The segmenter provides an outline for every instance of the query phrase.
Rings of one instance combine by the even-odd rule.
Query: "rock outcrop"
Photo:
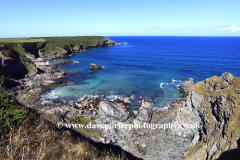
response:
[[[142,100],[142,105],[139,109],[137,117],[138,119],[139,120],[143,122],[150,122],[152,115],[153,111],[152,113],[153,106],[145,99]]]
[[[240,105],[239,104],[240,95],[236,93],[240,90],[240,79],[236,77],[229,73],[223,73],[221,77],[214,76],[196,84],[188,88],[188,95],[185,100],[184,106],[177,112],[178,116],[174,119],[173,123],[178,124],[184,124],[190,125],[196,123],[200,123],[198,129],[190,130],[187,128],[181,128],[177,131],[172,130],[172,133],[176,134],[180,136],[187,136],[192,137],[192,141],[191,146],[185,154],[185,159],[217,159],[225,152],[226,159],[231,159],[232,154],[229,156],[227,151],[238,148],[237,142],[240,136],[239,121],[238,115],[240,117],[239,111]]]
[[[118,106],[111,103],[112,102],[103,101],[101,103],[100,101],[99,108],[99,109],[104,115],[112,117],[117,119],[121,121],[123,121],[127,120],[128,116],[129,116],[129,112],[127,112],[122,108]]]
[[[12,51],[12,53],[8,54],[2,51],[0,51],[0,74],[1,74],[7,77],[15,79],[24,78],[26,74],[27,75],[32,75],[37,73],[38,71],[34,63],[29,59],[26,59],[30,61],[28,62],[23,61],[26,60],[23,58],[22,60],[19,56],[15,51]]]
[[[90,70],[100,70],[104,68],[105,67],[101,66],[91,63],[93,64],[90,64]]]
[[[193,79],[191,78],[189,78],[189,80],[184,82],[184,83],[179,84],[179,87],[180,91],[184,93],[184,94],[188,94],[188,88],[189,88],[193,85],[194,85]]]

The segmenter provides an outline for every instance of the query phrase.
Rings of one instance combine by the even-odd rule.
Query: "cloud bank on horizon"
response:
[[[0,34],[0,38],[23,37],[67,36],[95,35],[102,36],[240,36],[240,22],[239,20],[240,10],[239,11],[240,1],[236,0],[200,0],[171,0],[167,1],[145,0],[126,0],[116,1],[104,0],[100,1],[96,0],[71,0],[67,2],[63,0],[54,1],[52,0],[33,1],[27,0],[23,1],[11,0],[1,2],[1,8],[0,12],[1,16]]]

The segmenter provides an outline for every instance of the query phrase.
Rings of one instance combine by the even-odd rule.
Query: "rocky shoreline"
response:
[[[54,65],[47,65],[45,62],[50,59],[65,57],[63,55],[55,54],[50,57],[43,55],[36,60],[38,72],[10,84],[9,92],[15,93],[17,100],[25,106],[38,111],[47,119],[60,127],[66,127],[66,124],[81,124],[86,121],[96,125],[115,126],[119,127],[112,127],[78,128],[68,127],[92,141],[119,146],[124,150],[139,158],[148,159],[215,159],[220,157],[224,151],[238,148],[239,132],[235,133],[235,130],[231,130],[234,116],[238,116],[238,112],[234,111],[238,108],[238,100],[240,91],[239,78],[235,77],[229,73],[225,73],[220,77],[215,76],[198,83],[194,84],[192,79],[180,85],[180,90],[187,95],[180,100],[177,100],[170,104],[171,107],[165,110],[156,110],[148,99],[143,99],[140,108],[131,112],[127,109],[131,102],[129,97],[126,97],[122,100],[119,99],[114,101],[101,100],[97,97],[81,97],[79,102],[72,101],[68,104],[63,101],[58,105],[41,103],[41,94],[50,86],[55,86],[68,85],[66,81],[60,81],[58,80],[67,76],[71,76],[69,72],[58,70],[60,64]],[[118,126],[129,126],[130,124],[137,126],[146,126],[131,128]],[[68,61],[62,61],[62,63],[72,63]]]

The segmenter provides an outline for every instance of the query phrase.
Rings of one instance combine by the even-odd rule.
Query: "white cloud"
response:
[[[223,30],[235,32],[238,31],[240,31],[240,27],[238,27],[234,25],[218,25],[220,24],[213,26],[198,26],[200,27],[196,26],[192,27],[193,26],[188,26],[173,28],[169,28],[165,30],[169,31],[173,31],[178,30],[182,31],[185,30],[189,30],[189,32],[198,31],[205,30],[214,32]]]
[[[229,30],[234,32],[239,31],[240,31],[240,28],[235,26],[236,25],[232,25],[232,26],[220,28],[223,30]]]

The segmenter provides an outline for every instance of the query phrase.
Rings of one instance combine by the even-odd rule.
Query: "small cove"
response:
[[[85,96],[99,96],[103,99],[107,99],[111,100],[118,99],[122,99],[129,96],[133,102],[132,108],[136,108],[140,103],[143,98],[154,98],[154,107],[161,108],[167,107],[172,100],[179,99],[182,95],[177,86],[192,77],[196,83],[203,80],[207,77],[211,77],[215,75],[220,76],[224,72],[228,72],[232,73],[236,76],[240,76],[240,64],[240,37],[109,37],[111,40],[122,43],[113,47],[95,48],[91,49],[87,52],[73,54],[69,57],[64,58],[75,62],[74,63],[62,65],[59,69],[68,71],[72,73],[80,72],[66,79],[71,81],[71,85],[58,87],[52,87],[50,92],[47,92],[42,95],[43,102],[48,103],[58,100],[65,100],[69,102],[70,100],[79,101],[80,97]],[[106,67],[102,70],[92,71],[89,69],[91,62]],[[50,61],[50,64],[59,63],[60,59]]]

